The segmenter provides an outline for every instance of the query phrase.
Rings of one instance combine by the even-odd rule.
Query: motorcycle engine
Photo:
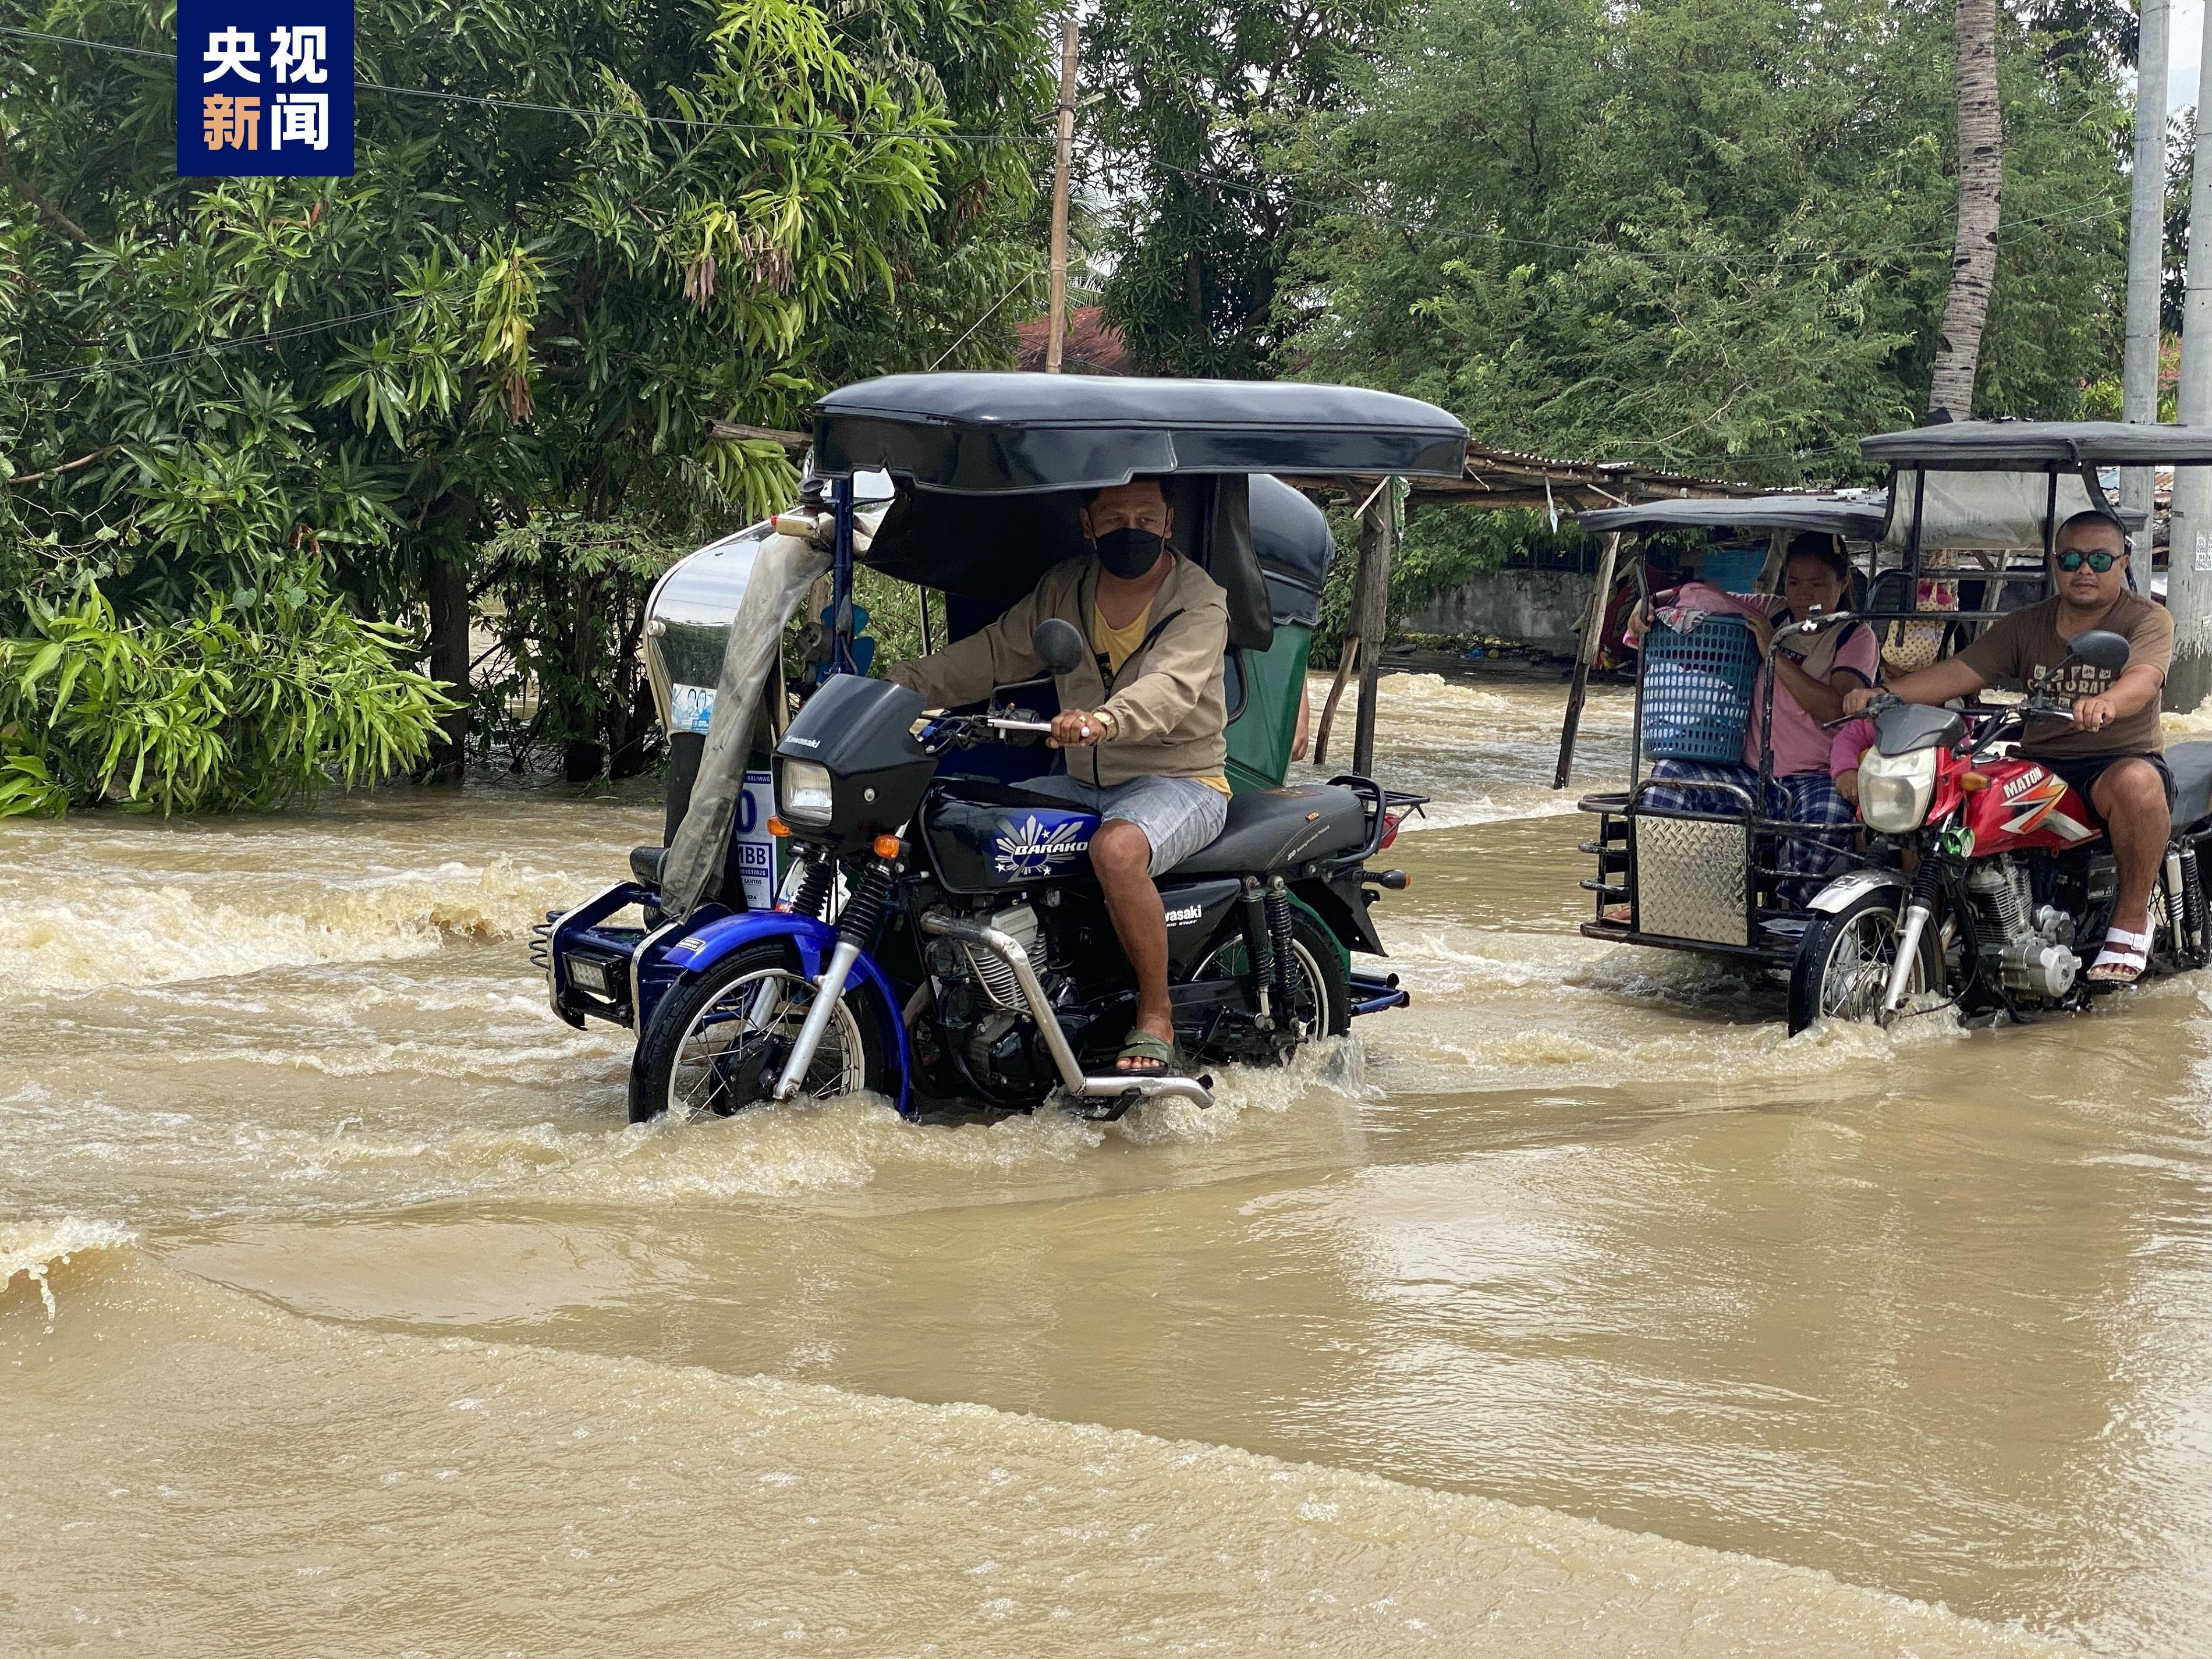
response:
[[[957,1045],[970,1074],[986,1085],[1023,1088],[1056,1078],[1018,979],[1006,962],[982,947],[939,937],[928,945],[927,963],[935,985],[938,1021],[947,1040]],[[1036,908],[1024,902],[970,916],[1009,936],[1024,951],[1049,1001],[1055,1000],[1063,975],[1051,960]]]
[[[2058,1001],[2070,992],[2081,966],[2080,957],[2070,949],[2075,927],[2070,915],[2052,906],[2033,907],[2029,872],[2021,860],[2008,855],[1976,864],[1967,873],[1966,883],[1986,927],[2002,943],[1998,961],[2001,981],[2007,991],[2049,1001]]]

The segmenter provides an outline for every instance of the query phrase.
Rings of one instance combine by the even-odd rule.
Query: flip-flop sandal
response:
[[[2154,936],[2150,930],[2137,934],[2115,928],[2109,929],[2087,976],[2093,982],[2120,986],[2132,985],[2139,981],[2146,970]]]
[[[1182,1062],[1173,1043],[1146,1032],[1133,1030],[1127,1036],[1118,1054],[1115,1075],[1135,1079],[1181,1075]],[[1155,1064],[1124,1067],[1118,1062],[1126,1060],[1149,1060]]]

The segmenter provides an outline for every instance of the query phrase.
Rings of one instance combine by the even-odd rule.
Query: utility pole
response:
[[[2163,260],[2169,0],[2141,0],[2125,319],[2123,416],[2129,422],[2154,422],[2157,418],[2160,293]],[[2131,565],[2140,591],[2148,592],[2151,571],[2154,476],[2149,468],[2127,468],[2121,471],[2122,508],[2143,514],[2143,528],[2131,538]]]
[[[1078,21],[1073,14],[1063,19],[1057,124],[1056,159],[1050,234],[1049,316],[1046,373],[1061,373],[1066,324],[1066,301],[1070,179],[1074,117],[1074,94],[1079,34]]]
[[[2164,707],[2170,711],[2192,713],[2212,690],[2212,477],[2203,467],[2177,467],[2171,520],[2167,602],[2175,632],[2173,660],[2164,690]],[[2197,129],[2178,416],[2184,426],[2212,426],[2212,120],[2205,119],[2204,89],[2212,84],[2212,27],[2207,27],[2200,64],[2199,110]],[[2147,569],[2142,585],[2149,586]]]

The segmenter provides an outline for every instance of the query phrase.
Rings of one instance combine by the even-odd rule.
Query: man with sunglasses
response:
[[[2148,900],[2169,837],[2173,783],[2164,761],[2159,700],[2172,657],[2173,627],[2166,610],[2127,587],[2128,543],[2124,527],[2109,514],[2092,509],[2067,519],[2055,538],[2051,598],[1999,619],[1957,655],[1888,683],[1886,690],[1906,702],[1938,706],[2002,680],[2021,685],[2036,668],[2063,669],[2051,690],[2073,701],[2071,726],[2031,720],[2021,751],[2063,777],[2087,799],[2107,827],[2119,876],[2113,921],[2088,976],[2103,982],[2133,983],[2144,971],[2152,940]],[[2069,659],[2069,641],[2095,628],[2122,635],[2130,644],[2128,662],[2118,674]],[[1858,714],[1875,693],[1861,690],[1846,696],[1845,712]]]

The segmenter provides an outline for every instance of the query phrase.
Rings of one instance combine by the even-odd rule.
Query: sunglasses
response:
[[[2100,574],[2108,572],[2121,556],[2103,550],[2087,551],[2070,550],[2057,554],[2055,562],[2061,571],[2070,574],[2080,570],[2085,562],[2093,572]]]

